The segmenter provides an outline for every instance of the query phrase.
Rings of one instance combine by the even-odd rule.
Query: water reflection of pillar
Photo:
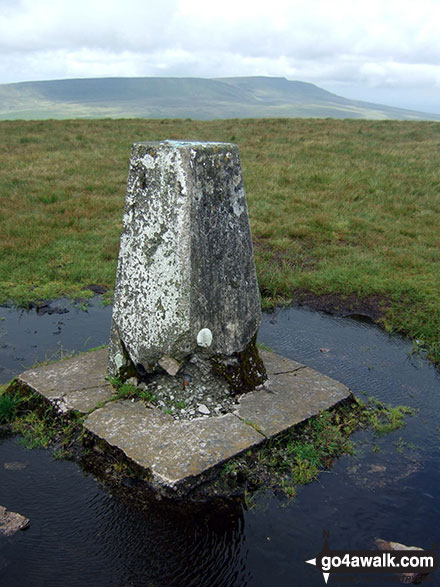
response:
[[[246,552],[244,546],[244,519],[241,503],[232,500],[214,504],[196,505],[158,502],[154,500],[146,506],[135,508],[130,501],[116,499],[105,503],[103,509],[97,517],[100,521],[98,532],[102,539],[102,547],[105,551],[105,557],[118,561],[113,569],[114,584],[138,587],[177,587],[188,586],[227,587],[247,584],[251,573],[246,568]]]

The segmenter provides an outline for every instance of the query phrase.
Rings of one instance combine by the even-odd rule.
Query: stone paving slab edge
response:
[[[204,473],[242,452],[344,400],[351,396],[350,390],[344,385],[306,366],[271,352],[259,350],[268,374],[268,379],[262,388],[240,396],[236,411],[221,416],[197,418],[193,420],[178,420],[156,408],[147,407],[143,402],[130,400],[108,401],[115,395],[106,378],[107,349],[101,349],[55,363],[27,370],[18,377],[18,381],[44,396],[62,412],[76,410],[86,413],[96,407],[83,424],[88,431],[111,446],[119,449],[132,461],[151,474],[155,486],[173,488],[195,485]]]
[[[322,411],[332,407],[351,396],[350,390],[344,385],[307,367],[290,372],[269,375],[269,379],[262,390],[254,391],[242,396],[239,401],[239,406],[234,412],[238,417],[252,424],[267,437],[276,435],[306,420]]]
[[[142,467],[151,471],[154,479],[157,483],[173,487],[184,481],[198,476],[235,455],[263,441],[264,436],[232,414],[215,417],[181,421],[177,421],[155,408],[147,408],[140,402],[133,402],[125,400],[107,404],[89,415],[84,424],[89,431],[122,450],[126,456]]]
[[[53,399],[63,397],[66,393],[97,387],[109,385],[106,376],[106,368],[108,352],[107,348],[97,350],[78,355],[68,359],[61,360],[57,362],[27,370],[18,376],[18,381],[27,385],[36,391],[49,399]]]

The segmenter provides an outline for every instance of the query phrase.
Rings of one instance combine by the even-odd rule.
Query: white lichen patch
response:
[[[124,362],[123,356],[121,353],[117,353],[114,358],[114,361],[116,366],[118,370],[123,366]]]
[[[141,160],[142,165],[147,169],[153,169],[155,166],[155,160],[148,152]]]
[[[242,203],[235,199],[232,204],[233,210],[235,215],[239,217],[245,212],[245,208]]]
[[[146,154],[141,159],[132,161],[132,170],[141,163],[158,181],[158,191],[154,198],[152,193],[144,206],[137,190],[128,190],[120,249],[117,284],[115,295],[114,318],[131,359],[134,363],[143,362],[142,352],[146,340],[151,347],[161,347],[165,352],[172,348],[175,340],[189,326],[189,315],[184,311],[188,303],[189,290],[185,282],[189,271],[189,245],[189,208],[186,204],[186,176],[183,170],[181,155],[177,149],[159,150],[156,157]]]

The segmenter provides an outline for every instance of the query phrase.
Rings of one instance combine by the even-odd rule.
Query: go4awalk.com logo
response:
[[[322,571],[325,583],[329,580],[330,574],[345,575],[344,582],[350,581],[350,574],[354,580],[359,574],[373,574],[376,582],[380,575],[383,580],[396,580],[396,574],[401,583],[418,584],[425,578],[433,580],[432,576],[438,565],[438,556],[436,550],[425,550],[415,547],[408,547],[399,543],[389,542],[377,539],[375,543],[379,550],[330,550],[328,542],[330,532],[324,531],[324,545],[321,551],[316,557],[305,562],[315,566]]]

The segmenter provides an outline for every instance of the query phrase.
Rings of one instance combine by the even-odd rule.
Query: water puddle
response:
[[[440,376],[434,367],[419,357],[411,356],[411,344],[397,337],[390,337],[372,325],[295,308],[264,315],[259,339],[275,351],[306,364],[348,385],[356,394],[370,396],[394,404],[404,404],[419,409],[416,415],[407,419],[407,426],[375,441],[373,446],[369,432],[356,433],[358,449],[355,455],[342,457],[329,472],[323,472],[315,483],[299,488],[297,498],[289,504],[277,496],[260,494],[253,509],[246,511],[233,504],[218,509],[175,508],[156,501],[142,509],[109,492],[72,462],[55,461],[47,450],[26,451],[13,439],[0,439],[0,504],[31,519],[30,529],[0,540],[0,571],[3,583],[9,587],[56,585],[167,587],[172,586],[324,586],[322,574],[303,561],[316,557],[323,544],[323,530],[329,530],[331,548],[371,549],[374,537],[430,548],[439,544],[440,484]],[[68,350],[84,350],[107,342],[112,308],[102,306],[96,297],[86,311],[59,300],[52,305],[69,312],[38,315],[0,307],[0,379],[6,381],[36,362]],[[357,579],[355,585],[377,585],[377,579]],[[339,579],[330,577],[329,584],[338,584]]]
[[[39,311],[16,310],[12,308],[0,307],[0,383],[8,381],[17,374],[41,361],[59,358],[72,351],[83,352],[95,347],[108,343],[109,338],[112,307],[103,305],[97,295],[85,305],[84,302],[72,303],[64,299],[59,299],[45,306]]]

